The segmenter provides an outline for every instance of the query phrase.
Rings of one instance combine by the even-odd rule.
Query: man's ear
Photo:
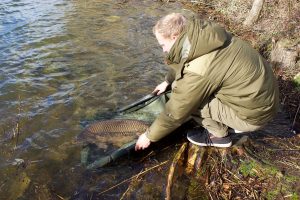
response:
[[[176,35],[175,35],[171,36],[172,41],[173,40],[175,40],[179,37]]]

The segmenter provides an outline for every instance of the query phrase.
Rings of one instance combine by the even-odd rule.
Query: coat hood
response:
[[[170,65],[176,71],[181,70],[184,64],[192,60],[215,50],[224,46],[227,46],[230,42],[232,37],[230,33],[226,32],[226,30],[222,27],[217,24],[210,22],[202,20],[195,16],[194,16],[187,20],[189,21],[187,26],[179,36],[166,57],[166,63]]]

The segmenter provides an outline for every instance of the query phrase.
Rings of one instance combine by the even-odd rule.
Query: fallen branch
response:
[[[259,16],[263,6],[264,2],[264,0],[254,0],[252,7],[248,16],[244,22],[243,23],[244,26],[248,27],[252,25],[256,22]]]

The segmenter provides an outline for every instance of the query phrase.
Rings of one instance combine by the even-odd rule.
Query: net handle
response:
[[[163,93],[159,95],[154,94],[156,93],[153,93],[149,94],[145,96],[130,104],[122,108],[117,110],[117,112],[124,112],[134,107],[144,103],[154,98],[158,98],[159,96],[163,94]]]

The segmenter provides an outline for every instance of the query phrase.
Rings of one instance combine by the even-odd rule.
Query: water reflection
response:
[[[152,34],[151,28],[158,17],[167,12],[173,11],[176,5],[170,4],[166,5],[149,0],[145,1],[135,0],[124,3],[112,0],[76,0],[71,1],[63,0],[40,1],[36,0],[5,0],[0,2],[0,110],[1,114],[0,123],[0,176],[5,178],[0,180],[0,188],[1,198],[15,199],[19,197],[35,199],[47,199],[63,197],[71,197],[82,185],[82,176],[86,176],[80,165],[80,153],[81,147],[74,140],[75,136],[82,130],[82,122],[92,120],[100,113],[107,113],[132,101],[150,92],[156,84],[160,82],[164,75],[165,69],[162,63],[161,52]],[[108,175],[89,175],[87,179],[92,177],[96,180],[103,179],[107,181],[113,175],[118,176],[119,169],[115,168]],[[11,166],[15,159],[23,159],[24,163],[18,166]],[[132,172],[130,167],[123,167],[124,174]],[[20,135],[17,140],[12,138],[19,131]]]

